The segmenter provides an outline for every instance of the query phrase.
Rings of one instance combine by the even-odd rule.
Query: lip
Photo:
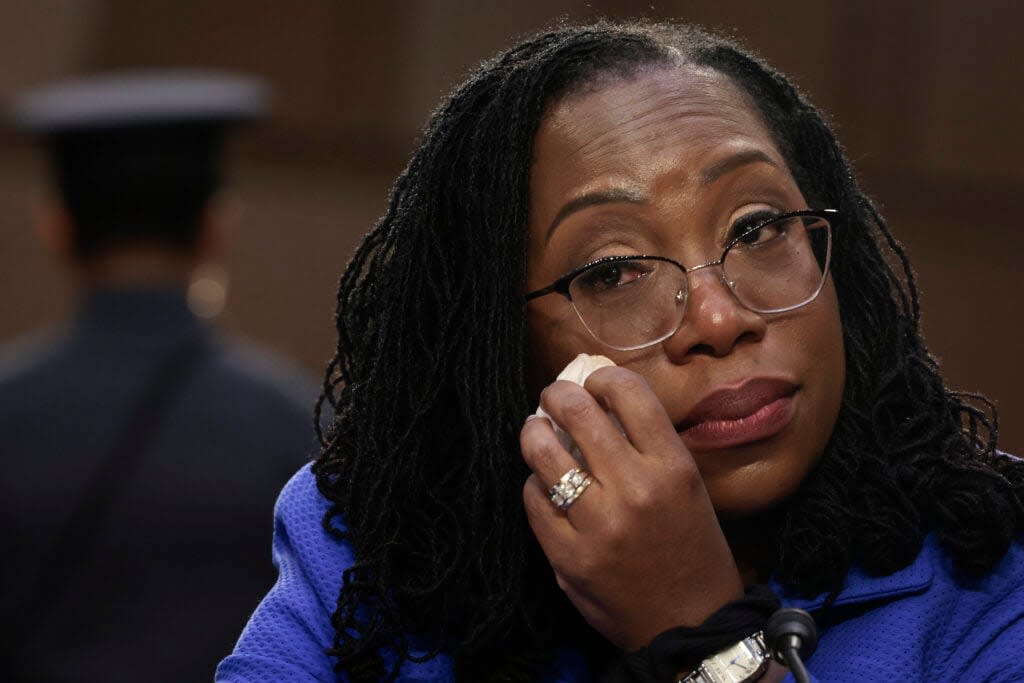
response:
[[[791,422],[795,412],[794,397],[800,387],[790,381],[778,378],[752,378],[735,387],[726,387],[713,391],[697,403],[677,429],[689,448],[700,450],[719,449],[744,445],[767,439],[779,433]]]

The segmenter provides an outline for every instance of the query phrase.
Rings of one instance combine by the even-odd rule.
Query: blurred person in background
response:
[[[36,214],[40,237],[73,280],[80,299],[73,317],[59,332],[0,349],[0,516],[3,526],[3,681],[207,681],[275,575],[265,543],[275,496],[290,474],[307,458],[314,442],[310,417],[316,385],[280,359],[223,338],[208,321],[224,303],[223,269],[239,210],[222,194],[221,150],[226,131],[236,124],[256,118],[265,110],[266,88],[255,80],[216,74],[138,73],[105,76],[29,92],[14,109],[15,124],[41,137],[50,155],[56,193]]]

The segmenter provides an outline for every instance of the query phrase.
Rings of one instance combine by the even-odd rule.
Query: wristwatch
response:
[[[682,678],[678,679],[677,683],[743,683],[754,681],[766,670],[771,659],[771,654],[766,646],[763,631],[759,631],[736,644],[703,660],[696,670]]]

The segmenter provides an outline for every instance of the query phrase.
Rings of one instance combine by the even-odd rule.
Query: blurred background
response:
[[[369,4],[332,0],[5,0],[0,3],[0,97],[6,103],[23,88],[117,67],[200,67],[241,71],[268,79],[276,93],[272,118],[233,141],[229,178],[247,206],[231,265],[232,279],[223,324],[319,373],[334,347],[333,310],[336,282],[355,245],[385,208],[389,187],[415,145],[422,125],[441,97],[483,59],[521,35],[565,18],[654,16],[688,19],[737,36],[790,76],[830,114],[866,188],[878,202],[909,251],[921,281],[926,337],[954,387],[984,392],[1000,406],[1002,448],[1024,454],[1024,336],[1022,267],[1024,231],[1018,224],[1017,201],[1024,196],[1024,64],[1016,50],[1024,5],[1007,1],[777,0],[769,3],[728,0],[663,0],[641,3],[618,0],[519,0],[511,3],[462,0],[377,0]],[[73,303],[70,287],[46,257],[31,228],[31,206],[44,190],[42,158],[29,142],[4,129],[0,143],[0,343],[62,318]]]

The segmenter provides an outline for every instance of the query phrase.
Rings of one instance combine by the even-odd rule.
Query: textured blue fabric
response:
[[[932,535],[913,564],[887,577],[872,577],[853,569],[832,609],[829,627],[823,631],[817,651],[806,663],[814,679],[823,683],[878,681],[919,681],[1024,682],[1024,539],[1018,539],[998,566],[981,580],[962,580]],[[274,559],[280,570],[278,582],[256,610],[232,654],[222,662],[216,674],[220,683],[303,681],[346,681],[346,677],[333,671],[334,661],[324,653],[333,639],[330,619],[340,587],[342,570],[353,561],[350,547],[326,534],[320,522],[329,505],[318,492],[308,465],[289,482],[278,501],[275,518]],[[404,664],[401,681],[452,681],[451,660],[443,655],[422,664]],[[580,657],[566,651],[548,681],[579,682],[593,680]],[[825,595],[811,601],[791,598],[776,584],[785,604],[814,611],[821,608]]]

